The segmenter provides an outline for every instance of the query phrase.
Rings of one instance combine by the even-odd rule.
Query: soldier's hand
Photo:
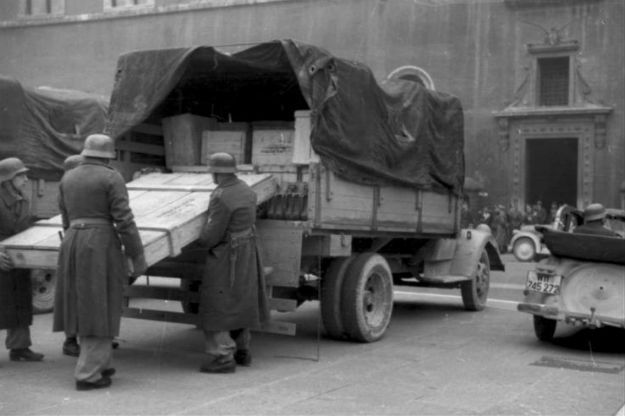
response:
[[[13,263],[11,259],[6,253],[0,252],[0,270],[4,271],[8,271],[12,269],[14,267]]]
[[[148,267],[145,258],[143,254],[140,255],[133,258],[132,259],[132,269],[131,276],[136,277],[144,274]]]

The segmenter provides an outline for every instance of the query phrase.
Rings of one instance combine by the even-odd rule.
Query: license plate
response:
[[[561,276],[559,275],[550,274],[533,271],[529,271],[527,277],[526,284],[526,288],[532,291],[550,294],[558,294],[560,290],[561,280]]]

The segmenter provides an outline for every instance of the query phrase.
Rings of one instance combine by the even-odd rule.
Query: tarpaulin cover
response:
[[[19,157],[30,169],[30,176],[47,180],[57,180],[62,176],[63,170],[62,164],[66,157],[80,152],[85,138],[88,134],[103,132],[107,111],[107,103],[104,98],[78,91],[47,88],[32,88],[24,86],[14,79],[0,75],[0,159],[8,157]]]
[[[446,94],[426,89],[421,83],[402,79],[392,79],[379,84],[368,67],[362,64],[335,57],[321,48],[288,40],[264,43],[232,53],[225,52],[225,48],[200,47],[132,52],[120,57],[110,105],[108,133],[117,138],[142,122],[160,123],[160,118],[185,113],[214,117],[221,121],[293,120],[295,110],[311,109],[311,142],[314,149],[331,169],[341,177],[358,183],[382,185],[390,184],[429,189],[447,189],[459,194],[464,180],[463,131],[463,111],[458,99]]]

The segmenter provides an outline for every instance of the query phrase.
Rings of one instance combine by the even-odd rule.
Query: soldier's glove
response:
[[[4,271],[8,271],[12,270],[14,266],[12,261],[11,259],[6,253],[0,252],[0,270]]]

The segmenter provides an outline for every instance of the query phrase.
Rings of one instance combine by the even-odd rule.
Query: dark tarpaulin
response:
[[[47,88],[31,88],[23,86],[15,79],[0,76],[0,159],[8,157],[19,157],[30,170],[29,176],[50,180],[57,180],[62,176],[64,160],[67,156],[81,152],[84,138],[89,134],[103,132],[107,110],[107,102],[101,97],[78,91]]]
[[[311,140],[313,148],[333,171],[348,180],[371,185],[398,185],[424,189],[448,189],[460,195],[464,178],[463,110],[458,99],[446,94],[429,90],[417,82],[399,79],[378,84],[369,68],[362,64],[335,57],[318,47],[285,40],[265,43],[230,54],[211,47],[200,47],[133,52],[120,57],[110,105],[108,133],[117,138],[142,122],[160,123],[160,118],[187,112],[229,121],[292,120],[296,110],[311,109]]]

